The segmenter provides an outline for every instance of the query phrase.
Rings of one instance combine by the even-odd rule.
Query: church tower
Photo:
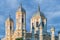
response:
[[[16,13],[16,26],[17,38],[23,38],[25,40],[26,32],[26,12],[24,8],[22,6],[22,4],[21,4]]]
[[[35,32],[36,34],[38,31],[38,27],[39,29],[41,22],[42,24],[42,25],[44,32],[47,32],[47,28],[46,23],[47,25],[46,21],[47,23],[45,16],[44,15],[40,10],[40,6],[38,4],[38,9],[36,13],[35,11],[35,13],[31,19],[31,27],[30,32],[32,32],[32,24],[34,24]]]
[[[11,40],[12,38],[12,34],[13,36],[14,28],[13,30],[14,24],[13,19],[9,16],[6,21],[5,24],[6,30],[5,28],[6,32],[6,40]]]

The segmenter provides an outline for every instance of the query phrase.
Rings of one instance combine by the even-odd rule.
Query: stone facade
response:
[[[21,6],[18,8],[18,10],[16,11],[16,28],[14,32],[14,22],[13,19],[10,16],[7,19],[5,23],[5,27],[6,28],[5,31],[6,31],[6,34],[4,38],[2,38],[2,40],[16,40],[16,38],[23,38],[23,40],[57,40],[58,38],[57,36],[55,36],[54,32],[55,32],[55,29],[54,28],[51,28],[51,36],[50,33],[47,32],[47,20],[43,13],[40,11],[40,6],[38,6],[38,11],[37,12],[35,12],[35,14],[32,17],[30,21],[31,21],[31,28],[30,28],[30,32],[26,32],[26,12],[25,9],[22,7],[22,3]],[[60,36],[59,37],[60,37]]]

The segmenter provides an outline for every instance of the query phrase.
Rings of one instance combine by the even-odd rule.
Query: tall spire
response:
[[[40,4],[38,2],[38,14],[41,15],[40,10]]]
[[[38,3],[38,10],[40,13],[40,5]]]
[[[20,2],[20,6],[22,9],[22,2]]]
[[[19,6],[22,6],[22,0],[18,0],[19,2]]]
[[[22,9],[22,4],[21,0],[19,0],[19,6],[17,10],[17,11],[21,11]]]
[[[37,12],[34,12],[36,13],[32,16],[37,16],[35,15],[40,16],[41,15],[40,10],[40,5],[38,4],[37,8]]]

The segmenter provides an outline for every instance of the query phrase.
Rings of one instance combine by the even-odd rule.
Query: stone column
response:
[[[60,30],[58,33],[58,40],[60,40]]]
[[[34,27],[32,27],[32,36],[31,40],[35,40],[34,29]]]
[[[48,33],[47,32],[47,19],[45,17],[44,22],[44,28],[43,31],[44,29],[44,34]]]
[[[55,33],[55,28],[53,26],[51,29],[51,40],[55,40],[55,36],[54,31]]]
[[[42,24],[39,29],[39,40],[43,40],[43,29]]]

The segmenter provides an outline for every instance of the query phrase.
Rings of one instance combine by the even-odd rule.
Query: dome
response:
[[[45,17],[45,16],[42,12],[36,11],[38,12],[35,12],[33,16],[41,16]]]
[[[45,17],[43,13],[43,12],[40,11],[40,6],[38,6],[38,10],[34,13],[33,17],[36,16],[40,16],[45,18]]]

